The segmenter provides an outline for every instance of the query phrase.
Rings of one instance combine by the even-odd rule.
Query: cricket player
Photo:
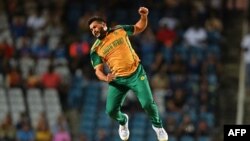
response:
[[[109,83],[108,93],[107,97],[106,106],[106,111],[108,115],[119,123],[119,135],[122,140],[128,140],[130,132],[129,131],[128,124],[129,118],[127,114],[121,112],[121,107],[125,99],[128,90],[132,90],[137,97],[142,107],[146,113],[149,117],[152,123],[152,127],[156,134],[159,141],[168,141],[168,135],[164,129],[158,111],[158,107],[153,99],[147,76],[142,65],[138,56],[133,49],[129,40],[129,36],[138,34],[145,30],[147,26],[148,20],[148,16],[149,10],[145,7],[140,7],[138,11],[140,15],[140,19],[133,25],[118,25],[114,27],[108,27],[105,20],[99,17],[94,17],[90,18],[88,22],[89,28],[93,35],[97,38],[91,49],[91,53],[90,54],[92,65],[95,69],[95,73],[99,80]],[[104,63],[108,66],[110,72],[104,72]]]

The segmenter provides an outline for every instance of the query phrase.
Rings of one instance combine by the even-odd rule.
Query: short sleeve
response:
[[[102,57],[98,56],[98,54],[94,51],[90,53],[91,63],[94,69],[97,65],[98,65],[103,63],[101,58]]]
[[[124,29],[129,36],[133,35],[134,31],[134,26],[132,25],[119,25],[120,27]]]

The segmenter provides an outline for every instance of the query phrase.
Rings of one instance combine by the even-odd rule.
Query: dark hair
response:
[[[93,22],[95,21],[99,22],[103,22],[106,23],[106,21],[102,18],[98,16],[93,16],[95,17],[91,17],[88,21],[88,25],[89,25]]]

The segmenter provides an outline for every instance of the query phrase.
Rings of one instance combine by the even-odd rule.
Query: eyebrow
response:
[[[91,31],[95,26],[92,26],[94,27],[90,27]]]

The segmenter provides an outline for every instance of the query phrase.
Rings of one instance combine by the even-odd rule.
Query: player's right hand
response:
[[[110,82],[114,80],[116,76],[114,74],[110,73],[108,73],[106,79],[107,82]]]
[[[144,7],[140,7],[138,11],[141,16],[147,16],[149,12],[148,8]]]

